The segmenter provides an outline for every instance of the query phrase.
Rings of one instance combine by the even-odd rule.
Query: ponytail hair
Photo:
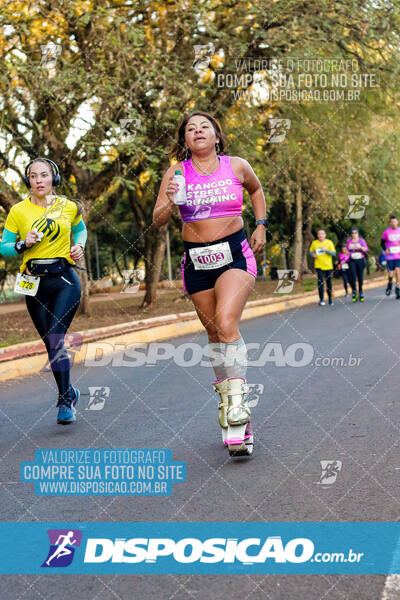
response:
[[[71,198],[71,201],[75,203],[77,206],[77,216],[80,215],[82,216],[83,214],[83,207],[82,203],[78,200],[74,198]]]

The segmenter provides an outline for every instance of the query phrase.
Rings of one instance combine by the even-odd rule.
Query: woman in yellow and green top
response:
[[[332,257],[336,255],[335,247],[332,241],[326,238],[326,232],[322,229],[317,232],[317,239],[312,242],[309,252],[314,257],[316,270],[318,279],[319,305],[321,306],[325,306],[324,297],[324,277],[326,282],[329,305],[333,305],[332,296],[332,282],[333,264]]]
[[[32,193],[26,198],[12,207],[7,217],[0,246],[0,253],[6,257],[22,253],[22,261],[15,288],[16,292],[24,294],[28,310],[33,322],[47,349],[49,360],[58,388],[58,412],[57,423],[65,425],[76,420],[75,405],[79,399],[79,390],[71,386],[70,379],[70,361],[64,345],[65,334],[79,305],[81,291],[79,278],[72,267],[82,256],[87,237],[87,232],[77,203],[55,193],[55,187],[59,186],[61,181],[57,164],[46,158],[36,158],[27,165],[25,172],[25,183]],[[74,246],[70,244],[71,231],[74,239]]]

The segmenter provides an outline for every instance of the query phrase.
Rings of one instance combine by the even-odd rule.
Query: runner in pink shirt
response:
[[[345,296],[348,297],[348,285],[350,282],[350,269],[349,264],[350,254],[348,250],[346,245],[343,245],[339,254],[339,259],[338,268],[341,274],[345,291]]]
[[[396,286],[396,298],[400,300],[400,229],[398,225],[398,220],[396,215],[390,215],[390,227],[383,232],[381,243],[382,248],[385,252],[386,256],[388,271],[388,282],[386,290],[387,297],[391,294],[392,288],[393,275],[395,272]]]
[[[352,289],[352,300],[354,304],[358,298],[360,302],[364,302],[363,285],[363,276],[366,265],[366,256],[368,252],[368,246],[365,240],[359,236],[359,230],[355,226],[351,231],[351,236],[347,241],[346,245],[347,249],[350,254],[349,263],[350,271],[351,275],[350,282]],[[357,280],[358,282],[358,294],[357,291]]]
[[[254,254],[260,251],[266,243],[266,205],[261,183],[248,162],[242,158],[224,155],[224,137],[218,121],[208,113],[197,111],[182,119],[171,155],[177,162],[168,169],[163,178],[153,214],[153,224],[158,227],[168,223],[175,208],[174,193],[180,188],[174,178],[176,169],[183,176],[186,195],[179,205],[183,226],[184,255],[182,261],[182,269],[184,285],[207,332],[209,341],[209,362],[213,366],[216,378],[214,389],[220,395],[219,418],[223,440],[232,456],[250,454],[254,445],[249,417],[250,411],[246,398],[246,347],[239,330],[240,317],[255,282],[257,271]],[[243,202],[243,186],[249,193],[254,212],[256,227],[248,243],[243,228],[242,210]],[[197,379],[191,375],[187,380],[188,388],[184,396],[189,399],[195,390],[189,389]]]

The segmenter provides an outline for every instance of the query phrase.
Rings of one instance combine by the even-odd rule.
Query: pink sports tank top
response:
[[[236,176],[231,166],[230,157],[225,155],[219,155],[220,164],[216,172],[210,175],[202,175],[196,172],[193,166],[192,159],[182,162],[186,186],[186,204],[178,206],[183,222],[192,222],[204,219],[233,216],[241,216],[243,199],[242,184]]]

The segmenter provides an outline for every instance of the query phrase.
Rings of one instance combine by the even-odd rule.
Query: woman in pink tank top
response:
[[[223,440],[232,456],[252,454],[253,440],[249,417],[250,411],[246,401],[246,347],[239,331],[240,317],[255,282],[257,271],[254,255],[262,249],[266,240],[266,206],[261,184],[248,162],[241,158],[224,155],[224,137],[220,124],[208,113],[197,111],[184,118],[178,130],[178,138],[170,154],[178,161],[167,170],[163,178],[153,214],[153,224],[157,227],[167,224],[175,210],[174,197],[179,185],[174,181],[174,172],[179,169],[185,178],[186,192],[186,203],[179,206],[183,224],[184,255],[182,261],[182,270],[184,285],[208,334],[208,358],[214,369],[216,380],[213,385],[220,396],[219,417]],[[253,207],[256,225],[249,244],[243,230],[242,208],[243,200],[242,186],[249,193]]]

